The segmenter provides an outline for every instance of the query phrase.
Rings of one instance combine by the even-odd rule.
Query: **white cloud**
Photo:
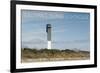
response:
[[[22,41],[22,47],[26,47],[26,46],[30,48],[38,48],[36,49],[46,48],[46,42],[47,44],[46,40],[45,40],[38,38],[34,38],[36,39],[32,39],[27,41]]]
[[[57,19],[63,19],[64,17],[64,13],[62,12],[52,12],[48,11],[50,12],[46,11],[41,11],[27,10],[22,10],[22,18],[23,22],[34,21],[39,21],[43,20],[41,21],[46,20],[50,20],[54,19],[52,20]]]

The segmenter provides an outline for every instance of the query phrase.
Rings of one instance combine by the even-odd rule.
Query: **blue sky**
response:
[[[88,50],[89,52],[90,46],[90,14],[88,13],[71,12],[61,12],[47,11],[43,11],[27,10],[22,10],[21,13],[21,23],[22,33],[21,31],[22,37],[22,47],[36,48],[38,49],[42,48],[46,48],[47,46],[47,37],[46,28],[46,24],[51,24],[52,26],[52,48],[61,49],[74,49],[76,48],[82,50]]]

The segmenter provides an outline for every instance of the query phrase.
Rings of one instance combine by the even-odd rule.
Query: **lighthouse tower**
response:
[[[51,49],[51,24],[47,24],[46,26],[47,38],[48,43],[47,46],[48,49]]]

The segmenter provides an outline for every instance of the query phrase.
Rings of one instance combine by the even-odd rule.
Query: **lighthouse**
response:
[[[51,24],[47,24],[46,27],[47,39],[47,48],[50,49],[51,49]]]

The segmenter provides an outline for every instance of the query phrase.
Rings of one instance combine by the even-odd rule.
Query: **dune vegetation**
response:
[[[21,51],[21,61],[22,63],[29,62],[36,62],[51,61],[56,61],[71,60],[86,60],[90,58],[90,52],[89,51],[85,51],[77,50],[78,51],[66,49],[62,50],[54,49],[48,49],[44,48],[46,49],[42,49],[28,48],[22,48]]]

